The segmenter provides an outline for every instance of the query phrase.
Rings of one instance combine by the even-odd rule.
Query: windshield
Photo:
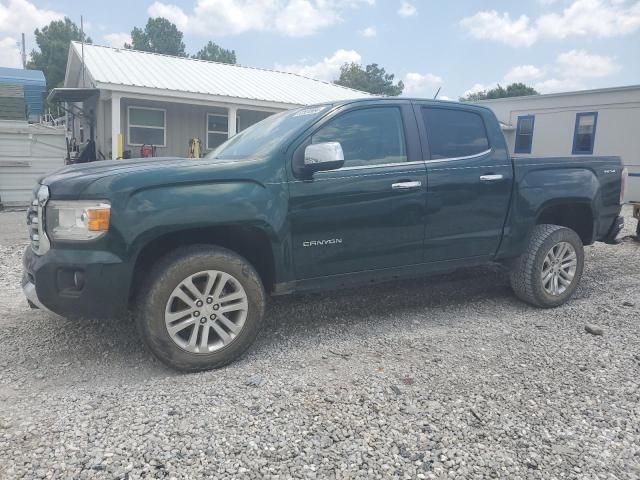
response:
[[[283,112],[270,116],[231,138],[207,155],[206,158],[215,158],[226,159],[243,158],[248,156],[259,157],[268,155],[286,138],[293,133],[309,125],[329,109],[330,105],[307,107]]]

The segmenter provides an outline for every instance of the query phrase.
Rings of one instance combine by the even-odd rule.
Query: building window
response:
[[[166,147],[166,110],[157,108],[135,107],[128,107],[128,144],[133,146],[148,145],[152,145],[162,147]]]
[[[528,115],[524,116],[519,116],[517,120],[517,124],[514,153],[530,154],[532,150],[532,142],[534,127],[534,123],[535,117],[532,115]]]
[[[213,150],[223,143],[228,139],[228,115],[225,113],[209,113],[207,116],[207,139],[206,146],[207,150]]]
[[[488,137],[482,117],[474,112],[458,109],[426,107],[421,109],[422,114],[427,133],[431,159],[437,159],[456,158],[477,155],[485,152],[490,149]]]
[[[595,140],[596,127],[597,121],[597,112],[589,112],[585,113],[577,113],[576,116],[572,154],[592,154]]]

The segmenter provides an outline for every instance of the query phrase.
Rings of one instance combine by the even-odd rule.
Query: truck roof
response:
[[[357,98],[353,99],[337,101],[329,104],[335,107],[357,103],[397,102],[400,103],[406,102],[407,103],[418,102],[436,105],[463,105],[468,108],[479,109],[487,111],[491,111],[491,109],[485,106],[481,105],[451,100],[444,100],[424,98],[414,97],[385,97],[381,96],[379,97]],[[326,103],[314,105],[311,106],[329,105]]]

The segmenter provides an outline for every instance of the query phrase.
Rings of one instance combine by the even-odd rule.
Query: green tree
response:
[[[49,25],[34,31],[35,38],[39,51],[33,50],[30,56],[30,60],[27,65],[28,69],[43,71],[47,82],[48,91],[56,87],[63,86],[69,47],[71,41],[82,41],[82,35],[78,26],[67,17],[63,20],[52,21]],[[84,41],[87,43],[92,43],[91,38],[85,36]]]
[[[533,95],[540,94],[532,87],[530,87],[522,83],[512,83],[505,88],[499,85],[495,88],[475,93],[471,93],[465,96],[460,98],[460,101],[475,101],[488,99],[492,99]]]
[[[235,50],[229,50],[223,48],[211,41],[209,41],[204,47],[195,54],[192,58],[217,62],[231,64],[236,64],[237,62]]]
[[[334,81],[335,84],[367,92],[377,95],[394,96],[400,95],[404,88],[404,83],[401,81],[394,85],[394,74],[387,74],[384,68],[380,67],[375,63],[363,67],[356,63],[345,63],[341,68],[340,73],[340,77]]]
[[[183,42],[183,33],[172,23],[166,19],[161,17],[149,18],[144,29],[134,27],[131,33],[132,44],[125,44],[125,48],[176,56],[185,57],[185,45]]]

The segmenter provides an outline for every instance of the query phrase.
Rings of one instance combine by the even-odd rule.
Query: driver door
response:
[[[310,143],[337,142],[341,144],[345,160],[344,166],[336,170],[317,172],[308,180],[292,178],[289,183],[289,216],[291,224],[294,266],[297,279],[302,279],[380,269],[420,263],[423,253],[426,189],[426,167],[420,157],[417,127],[409,103],[389,101],[389,105],[362,106],[338,112],[328,119],[299,146],[294,155],[294,162],[304,159],[304,147]]]

